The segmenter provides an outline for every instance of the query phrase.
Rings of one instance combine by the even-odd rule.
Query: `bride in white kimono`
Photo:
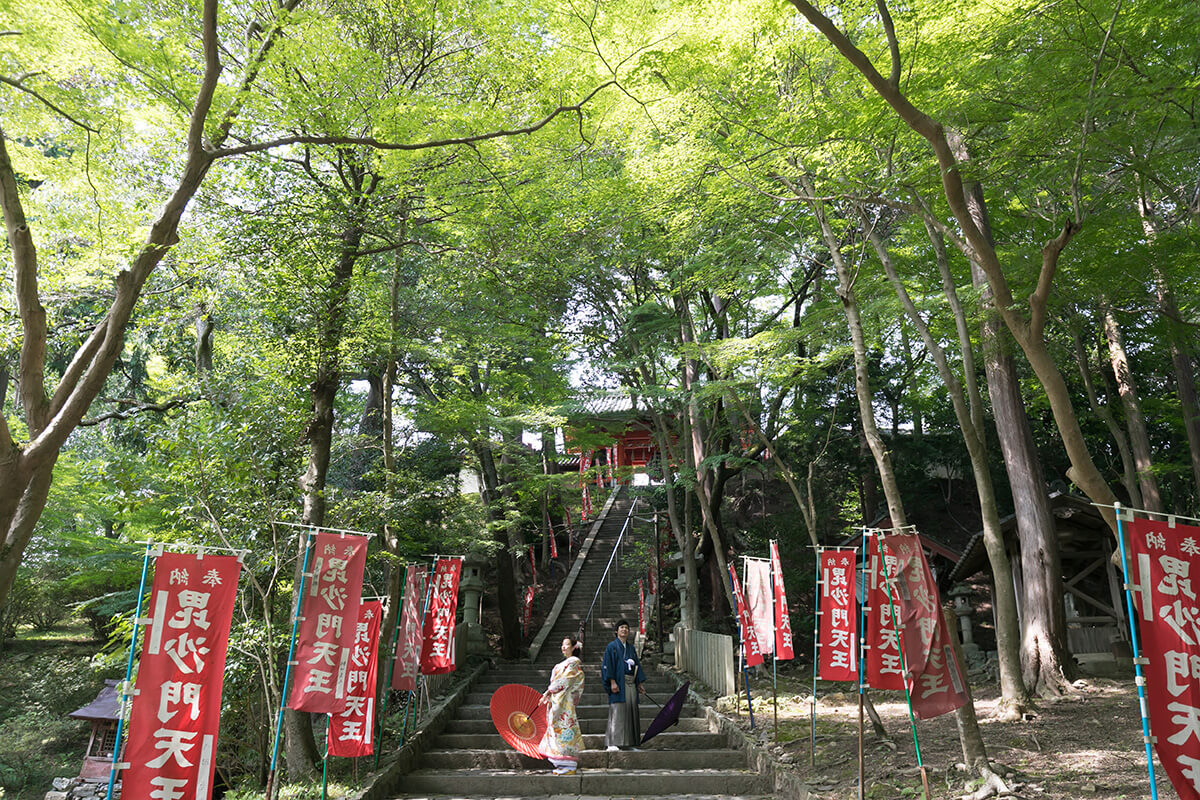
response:
[[[583,692],[584,678],[581,661],[578,655],[581,646],[575,637],[567,636],[560,647],[565,659],[554,667],[549,685],[541,701],[547,704],[547,730],[538,746],[539,751],[555,766],[554,775],[571,775],[577,772],[579,754],[583,747],[582,733],[579,727],[576,706]]]

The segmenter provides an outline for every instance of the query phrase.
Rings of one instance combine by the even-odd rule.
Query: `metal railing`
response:
[[[600,613],[603,613],[603,602],[601,594],[606,588],[611,589],[611,583],[614,563],[618,563],[618,556],[623,554],[623,546],[626,534],[630,529],[635,518],[634,513],[642,498],[634,497],[626,517],[599,582],[587,613],[579,626],[579,632],[581,636],[586,626],[589,634],[594,633],[594,625],[592,615],[598,601],[600,602]]]

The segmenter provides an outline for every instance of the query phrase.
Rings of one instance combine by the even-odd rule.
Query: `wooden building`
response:
[[[1089,657],[1112,656],[1129,638],[1122,591],[1123,581],[1112,559],[1115,540],[1099,512],[1088,499],[1062,491],[1055,491],[1048,495],[1055,521],[1065,592],[1064,602],[1068,629],[1068,645],[1071,653],[1082,661]],[[981,531],[972,537],[958,562],[947,576],[952,583],[967,582],[974,578],[991,583],[992,577]],[[1012,567],[1020,618],[1023,580],[1020,556],[1020,546],[1014,515],[1001,520],[1006,550]]]

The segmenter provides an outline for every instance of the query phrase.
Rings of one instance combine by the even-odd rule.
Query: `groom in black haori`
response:
[[[609,706],[605,742],[607,751],[634,749],[639,743],[641,735],[638,696],[645,693],[643,684],[646,678],[634,645],[628,642],[630,631],[629,624],[624,618],[617,622],[615,639],[606,646],[601,667],[601,679],[608,693]]]

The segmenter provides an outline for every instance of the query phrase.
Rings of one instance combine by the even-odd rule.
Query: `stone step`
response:
[[[729,795],[686,794],[674,796],[672,800],[778,800],[774,795],[759,794]],[[465,800],[461,794],[440,794],[417,793],[413,794],[393,795],[394,800]],[[624,799],[610,795],[570,795],[571,800],[622,800]],[[529,795],[516,795],[498,796],[490,793],[480,798],[480,800],[525,800]],[[546,800],[560,800],[556,797]]]
[[[459,796],[474,796],[492,798],[506,795],[525,796],[580,794],[629,797],[642,796],[679,797],[694,794],[762,794],[766,791],[765,781],[756,773],[745,770],[694,770],[684,771],[644,769],[632,770],[584,769],[573,775],[555,776],[548,770],[538,772],[522,769],[420,770],[405,776],[404,783],[405,793],[452,793]]]
[[[466,719],[456,718],[447,722],[443,732],[448,735],[465,734],[486,734],[496,732],[496,727],[491,719]],[[668,729],[677,732],[705,732],[709,730],[707,720],[700,717],[687,717],[681,719]],[[604,734],[607,723],[607,716],[603,717],[588,717],[579,719],[580,729],[585,736],[591,734]],[[648,724],[653,717],[648,717],[643,724]]]
[[[460,706],[454,718],[460,720],[482,719],[491,720],[490,707],[482,704],[474,705],[465,705]],[[577,716],[581,719],[607,719],[608,703],[598,704],[585,704],[577,706]],[[692,704],[687,704],[682,709],[681,718],[695,717],[700,718],[704,716],[699,707]],[[643,715],[653,712],[657,713],[658,709],[651,704],[644,704],[641,708]]]
[[[660,734],[647,743],[647,749],[672,750],[701,750],[721,749],[727,745],[724,735],[706,732],[675,732],[673,728]],[[509,749],[509,745],[494,731],[489,734],[440,734],[435,741],[434,749],[483,749],[500,751]],[[603,750],[605,747],[603,734],[584,734],[584,750]]]
[[[608,752],[604,750],[590,750],[580,753],[580,768],[585,769],[664,769],[687,770],[701,769],[720,770],[743,770],[747,768],[746,754],[732,750],[702,750],[680,751],[649,750]],[[492,769],[545,769],[547,762],[543,759],[532,758],[512,749],[502,751],[484,750],[441,750],[429,751],[422,756],[421,767],[433,770]]]
[[[607,703],[607,695],[596,680],[591,686],[586,686],[581,697],[582,705],[596,705]],[[479,688],[478,690],[474,690],[467,694],[464,700],[465,704],[486,706],[490,705],[492,694],[500,687],[492,688]],[[661,686],[654,684],[647,683],[647,693],[661,704],[666,701],[675,690],[674,685]],[[649,709],[656,709],[660,707],[650,700],[645,700],[640,703],[644,710]],[[546,688],[544,684],[538,691]]]

